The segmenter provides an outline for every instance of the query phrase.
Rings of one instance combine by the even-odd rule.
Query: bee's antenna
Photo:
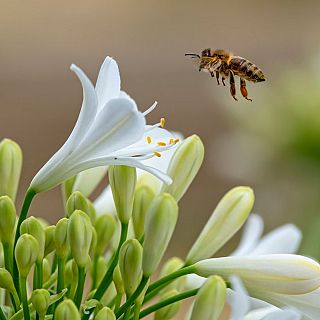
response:
[[[194,57],[201,58],[200,55],[193,53],[186,53],[185,56],[190,56]]]

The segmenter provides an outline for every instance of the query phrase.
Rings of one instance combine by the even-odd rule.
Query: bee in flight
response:
[[[243,97],[251,102],[253,100],[248,97],[248,93],[246,87],[246,80],[253,82],[259,82],[266,81],[263,72],[255,65],[248,60],[239,56],[235,56],[231,53],[227,51],[219,49],[213,51],[209,48],[202,51],[201,55],[192,53],[188,53],[184,55],[197,60],[198,70],[201,71],[209,72],[213,78],[215,75],[219,86],[219,76],[221,75],[223,84],[225,87],[225,81],[226,77],[229,77],[230,85],[230,93],[237,102],[235,82],[234,76],[240,76],[240,90]]]

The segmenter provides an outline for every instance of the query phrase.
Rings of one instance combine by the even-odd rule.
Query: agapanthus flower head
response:
[[[165,119],[161,119],[156,125],[147,125],[145,116],[155,108],[156,103],[143,113],[139,111],[134,100],[124,92],[120,90],[120,78],[118,66],[114,59],[107,57],[101,67],[95,87],[81,69],[72,64],[71,69],[78,76],[83,88],[83,104],[76,125],[65,143],[40,170],[32,180],[30,187],[36,193],[50,189],[81,172],[91,168],[109,165],[126,165],[136,167],[150,172],[166,183],[171,183],[170,177],[156,168],[144,164],[142,160],[156,156],[161,158],[161,152],[170,149],[178,142],[170,133],[163,129]]]

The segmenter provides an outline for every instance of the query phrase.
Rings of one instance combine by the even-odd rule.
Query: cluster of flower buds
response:
[[[246,222],[254,206],[254,193],[250,187],[235,187],[224,195],[184,259],[177,257],[162,261],[178,221],[179,203],[200,169],[204,156],[204,147],[199,136],[193,135],[179,142],[179,138],[154,142],[154,135],[168,137],[163,129],[164,121],[152,126],[146,126],[144,117],[155,105],[143,113],[139,112],[132,98],[120,90],[120,79],[117,65],[113,59],[107,58],[102,66],[95,88],[79,67],[71,66],[81,81],[84,91],[83,107],[73,132],[64,145],[36,175],[26,193],[19,218],[16,213],[15,201],[22,163],[22,154],[19,145],[5,138],[0,144],[0,320],[45,319],[68,320],[137,320],[153,314],[155,320],[168,320],[177,317],[183,299],[192,298],[193,302],[186,316],[187,320],[249,319],[251,297],[264,301],[264,315],[253,319],[298,319],[302,316],[312,320],[320,318],[320,266],[315,260],[294,254],[302,237],[293,225],[260,239],[262,231],[260,220],[254,214],[245,230],[251,230],[244,237],[239,248],[229,257],[213,257]],[[34,195],[63,183],[64,212],[56,224],[50,226],[42,219],[27,215]],[[109,185],[94,203],[89,199],[92,191],[108,171]]]

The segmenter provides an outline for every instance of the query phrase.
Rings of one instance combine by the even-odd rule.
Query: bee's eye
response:
[[[217,56],[221,59],[223,59],[223,55],[219,55]]]

